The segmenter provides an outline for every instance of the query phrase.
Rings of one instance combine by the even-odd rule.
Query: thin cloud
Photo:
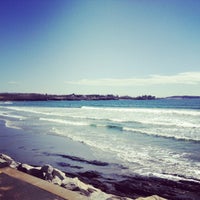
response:
[[[200,72],[183,72],[185,73],[181,73],[174,75],[149,75],[148,77],[144,78],[138,78],[118,79],[93,79],[95,80],[89,79],[83,79],[76,81],[68,81],[65,83],[75,85],[95,86],[140,86],[151,85],[170,84],[178,84],[191,85],[195,85],[200,84]]]
[[[8,84],[13,85],[18,85],[19,83],[15,81],[9,81]]]

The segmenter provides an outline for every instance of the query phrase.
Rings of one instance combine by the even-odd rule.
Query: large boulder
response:
[[[57,176],[61,181],[65,179],[66,177],[65,173],[59,170],[54,168],[52,173],[53,177]]]
[[[20,164],[17,169],[20,171],[24,172],[31,175],[39,178],[44,179],[44,176],[42,170],[41,172],[41,167],[34,167],[30,165],[26,164]]]
[[[73,178],[65,177],[65,178],[62,182],[62,187],[66,188],[66,189],[78,192],[78,193],[83,195],[86,196],[90,196],[93,192],[97,192],[99,190],[90,185],[84,183],[77,178]]]
[[[34,168],[33,166],[26,164],[22,163],[24,164],[20,164],[18,167],[18,170],[24,172],[30,174],[29,171],[30,173],[30,170]]]
[[[11,167],[12,168],[17,168],[18,167],[20,163],[19,163],[15,161],[10,157],[4,154],[0,154],[0,160],[1,158],[4,162],[5,160],[4,167],[7,166]]]
[[[52,174],[52,173],[54,169],[51,165],[47,164],[45,165],[43,165],[41,169],[41,171],[48,174]]]
[[[44,179],[48,181],[48,182],[52,182],[53,178],[53,173],[52,175],[54,168],[52,166],[47,164],[48,165],[43,165],[41,169],[41,170],[44,175]]]
[[[51,182],[56,185],[62,186],[60,185],[62,185],[62,181],[61,180],[58,176],[54,176]]]

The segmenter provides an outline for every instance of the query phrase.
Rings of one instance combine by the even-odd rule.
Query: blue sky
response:
[[[136,96],[146,94],[150,94],[158,96],[183,95],[200,95],[200,0],[70,0],[0,0],[0,92],[33,92],[57,94],[68,94],[72,93],[83,94],[112,94]]]

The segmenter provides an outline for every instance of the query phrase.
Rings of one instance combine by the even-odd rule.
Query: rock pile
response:
[[[4,167],[8,166],[11,167],[28,174],[34,176],[65,188],[69,190],[74,191],[80,194],[88,197],[88,199],[103,200],[113,200],[117,199],[130,200],[130,198],[123,198],[107,194],[96,188],[91,185],[86,184],[81,181],[77,178],[73,178],[67,177],[67,175],[63,172],[57,169],[52,167],[52,166],[47,164],[42,166],[43,167],[35,167],[27,164],[21,163],[15,161],[10,157],[4,154],[0,154],[0,160],[4,162],[0,162],[2,166],[0,166],[0,167]]]
[[[4,154],[0,154],[0,167],[10,167],[26,173],[30,175],[34,176],[65,188],[69,190],[74,191],[78,193],[87,197],[92,200],[131,200],[130,198],[124,197],[115,196],[110,194],[107,194],[91,185],[86,184],[81,181],[77,178],[73,178],[67,177],[67,175],[63,172],[55,168],[48,164],[44,165],[41,167],[36,167],[26,164],[17,162],[10,157]],[[165,199],[155,195],[154,196],[145,198],[138,198],[138,200],[165,200]]]

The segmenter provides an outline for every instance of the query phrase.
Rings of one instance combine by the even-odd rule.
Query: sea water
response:
[[[130,173],[151,176],[157,176],[176,180],[183,179],[200,181],[200,99],[160,99],[158,100],[147,100],[143,101],[131,100],[101,101],[57,101],[35,102],[2,102],[0,105],[0,119],[5,121],[5,126],[15,129],[24,130],[27,134],[42,134],[57,135],[61,136],[65,139],[69,138],[75,142],[84,144],[90,148],[94,157],[98,160],[119,164]]]

